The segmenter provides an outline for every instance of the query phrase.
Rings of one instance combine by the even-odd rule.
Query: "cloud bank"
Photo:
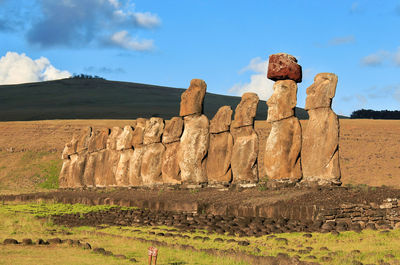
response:
[[[0,31],[5,31],[11,29],[9,25],[16,19],[16,16],[25,21],[25,27],[22,27],[25,32],[26,40],[31,44],[46,48],[53,47],[67,47],[74,48],[78,47],[103,46],[111,46],[130,50],[143,51],[154,49],[153,40],[141,40],[138,35],[138,31],[153,29],[161,25],[161,20],[157,15],[149,12],[141,12],[137,11],[135,5],[129,0],[34,0],[35,7],[39,12],[21,12],[21,14],[13,14],[11,9],[6,12],[7,5],[2,6],[3,10],[4,16],[0,16]]]
[[[57,69],[52,65],[48,59],[44,57],[34,60],[24,54],[25,53],[20,54],[13,52],[7,52],[6,55],[0,58],[0,85],[25,83],[34,82],[46,81],[67,78],[72,76],[68,71],[62,71]]]
[[[255,58],[251,59],[250,63],[245,67],[239,71],[240,74],[244,73],[250,71],[248,72],[254,73],[250,77],[250,82],[246,83],[240,83],[236,84],[227,91],[233,94],[239,96],[246,92],[256,92],[261,100],[266,100],[272,95],[273,91],[273,84],[275,83],[267,78],[267,72],[268,60],[263,60],[259,57]]]

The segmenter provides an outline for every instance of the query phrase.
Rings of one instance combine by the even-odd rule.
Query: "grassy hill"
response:
[[[185,89],[158,86],[125,82],[110,81],[102,79],[64,79],[61,80],[14,85],[6,85],[0,86],[0,121],[19,121],[65,119],[135,119],[139,117],[148,118],[152,116],[158,116],[167,119],[179,115],[179,106],[181,94]],[[204,113],[211,119],[222,105],[229,105],[234,110],[240,101],[240,97],[227,96],[207,93],[204,102]],[[256,120],[265,120],[267,116],[267,106],[265,101],[260,101],[257,112]],[[301,119],[307,119],[309,114],[304,110],[296,107],[296,116]]]

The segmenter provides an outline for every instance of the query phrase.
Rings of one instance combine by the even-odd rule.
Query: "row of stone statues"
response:
[[[337,117],[331,109],[331,102],[336,90],[337,76],[330,73],[321,73],[316,76],[314,82],[307,90],[306,108],[310,117],[304,129],[293,113],[297,102],[297,82],[302,82],[301,68],[293,56],[281,53],[269,56],[268,77],[275,81],[273,94],[267,102],[269,108],[267,122],[271,124],[271,130],[264,148],[263,164],[259,165],[259,138],[254,128],[254,120],[259,100],[255,93],[244,93],[232,119],[233,112],[229,106],[222,106],[210,121],[203,113],[203,102],[207,85],[202,79],[192,79],[189,88],[181,95],[180,116],[165,122],[162,118],[154,117],[148,119],[138,118],[135,126],[115,127],[111,129],[93,130],[89,128],[66,144],[62,157],[64,161],[59,180],[60,188],[120,186],[149,186],[161,184],[220,184],[227,185],[233,182],[241,185],[256,184],[261,178],[276,183],[294,184],[300,181],[322,184],[340,184],[340,173],[338,148],[339,136],[339,125]],[[264,174],[260,177],[261,167]]]

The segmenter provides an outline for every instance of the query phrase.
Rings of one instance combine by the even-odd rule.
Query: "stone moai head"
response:
[[[237,106],[235,110],[234,120],[232,122],[231,126],[234,128],[246,126],[253,125],[257,110],[259,99],[258,95],[255,93],[251,92],[247,92],[242,95],[241,101]]]
[[[297,85],[295,81],[291,80],[280,80],[275,83],[273,87],[274,91],[271,97],[267,100],[268,110],[268,116],[267,121],[269,122],[278,121],[289,117],[294,116],[294,109],[297,103]]]
[[[305,107],[306,110],[314,109],[316,108],[331,107],[332,99],[335,95],[338,78],[336,74],[330,73],[320,73],[315,76],[314,81],[312,85],[308,87],[306,91],[307,95]]]
[[[180,116],[186,116],[194,114],[202,114],[203,110],[203,102],[207,87],[206,82],[200,79],[192,79],[189,87],[186,91],[182,93],[181,97],[180,110]]]

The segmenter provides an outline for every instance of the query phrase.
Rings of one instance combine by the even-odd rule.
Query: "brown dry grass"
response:
[[[340,135],[340,159],[342,174],[342,180],[344,184],[365,184],[373,186],[387,185],[400,188],[400,153],[398,149],[400,141],[400,121],[382,120],[351,120],[345,119],[340,121],[341,130]],[[92,126],[96,128],[131,125],[135,124],[135,120],[49,120],[45,121],[15,122],[0,122],[0,174],[0,185],[4,183],[4,179],[21,166],[20,160],[24,153],[29,151],[36,152],[42,151],[50,153],[42,159],[57,159],[60,155],[65,143],[69,141],[74,133],[79,133],[79,131],[88,126]],[[270,130],[268,124],[263,121],[257,121],[255,126],[260,138],[261,150]],[[26,184],[25,190],[32,188],[34,184],[29,184],[30,180],[23,179],[18,182]],[[307,121],[301,121],[302,126],[306,126]],[[24,173],[20,172],[20,177],[24,178]],[[262,152],[259,161],[262,163]]]

